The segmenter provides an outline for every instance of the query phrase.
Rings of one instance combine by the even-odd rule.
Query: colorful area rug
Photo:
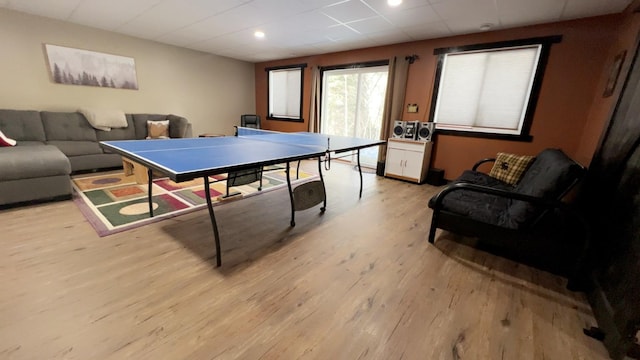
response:
[[[157,178],[153,180],[152,198],[154,217],[149,217],[147,192],[148,184],[137,184],[133,175],[125,176],[123,172],[95,175],[81,175],[72,178],[73,195],[74,201],[90,224],[94,227],[99,236],[105,236],[197,210],[206,208],[206,199],[203,177],[191,181],[176,183],[166,178]],[[211,183],[210,191],[214,207],[231,201],[261,194],[270,191],[286,187],[286,174],[281,168],[271,167],[263,172],[262,190],[258,190],[259,182],[230,188],[229,194],[240,193],[225,200],[219,200],[226,192],[226,174],[217,175],[210,177]],[[293,169],[292,174],[292,187],[316,179],[318,175],[308,173],[301,170],[297,180]]]

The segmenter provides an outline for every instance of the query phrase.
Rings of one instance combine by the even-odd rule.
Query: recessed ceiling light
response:
[[[400,5],[402,2],[402,0],[387,0],[388,5],[392,7],[393,7]]]
[[[255,37],[259,39],[261,39],[265,37],[265,33],[261,31],[256,31],[254,34]]]

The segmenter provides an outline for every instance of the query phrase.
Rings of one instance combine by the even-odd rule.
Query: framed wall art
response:
[[[73,48],[58,46],[57,45],[45,44],[46,53],[51,77],[55,83],[64,84],[114,88],[123,89],[138,89],[137,78],[134,59],[129,57],[109,54]]]

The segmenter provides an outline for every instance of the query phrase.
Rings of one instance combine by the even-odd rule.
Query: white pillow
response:
[[[105,131],[109,131],[113,128],[126,128],[128,125],[125,113],[119,110],[104,109],[86,108],[80,108],[78,111],[83,114],[88,121],[94,128]]]

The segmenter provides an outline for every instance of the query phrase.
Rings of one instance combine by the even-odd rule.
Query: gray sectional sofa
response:
[[[147,135],[147,120],[170,120],[169,133],[171,138],[192,137],[191,125],[186,118],[174,115],[148,114],[126,114],[128,127],[122,128],[115,128],[110,131],[95,130],[80,112],[59,112],[20,110],[0,110],[0,130],[8,137],[18,141],[15,147],[0,147],[0,206],[27,202],[66,198],[71,196],[70,174],[78,172],[113,168],[123,166],[119,155],[103,151],[99,145],[99,141],[137,139],[145,139]]]

